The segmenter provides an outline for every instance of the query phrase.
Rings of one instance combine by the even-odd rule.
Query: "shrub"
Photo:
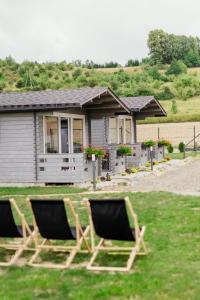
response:
[[[135,167],[131,168],[131,173],[135,173],[139,172],[139,169],[137,168],[133,168]]]
[[[72,74],[72,75],[75,80],[82,74],[82,70],[79,68],[78,68],[74,70]]]
[[[180,60],[176,60],[174,59],[171,64],[169,68],[167,69],[166,74],[167,75],[177,75],[187,73],[187,66]]]
[[[178,148],[181,153],[183,153],[185,149],[185,144],[182,142],[180,142]]]
[[[149,76],[150,76],[155,80],[160,80],[161,75],[160,74],[158,69],[155,65],[154,67],[150,67],[148,70],[148,72]]]
[[[166,146],[167,147],[171,145],[171,142],[167,140],[166,140],[162,139],[164,140],[159,140],[158,142],[158,146]]]
[[[175,101],[173,98],[172,103],[171,109],[172,113],[176,114],[178,112],[176,100]]]
[[[171,144],[167,146],[168,153],[173,153],[174,149],[172,145]]]
[[[163,160],[159,161],[159,163],[163,163],[167,161],[166,159],[161,159]]]
[[[169,100],[174,98],[175,96],[172,92],[169,87],[165,86],[162,91],[156,94],[156,98],[159,100]]]
[[[152,164],[148,161],[145,165],[146,167],[150,167],[151,165]]]
[[[167,156],[163,158],[165,159],[163,160],[170,161],[171,159],[171,157]]]
[[[97,83],[96,79],[92,78],[90,78],[89,80],[88,78],[88,83],[89,87],[94,87],[98,84]]]
[[[127,169],[124,171],[128,174],[131,174],[131,172],[132,174],[131,169]]]
[[[5,82],[1,81],[0,82],[0,92],[3,91],[6,86]]]

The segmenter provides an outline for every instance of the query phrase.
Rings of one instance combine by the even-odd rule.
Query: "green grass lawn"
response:
[[[23,266],[19,267],[0,268],[0,300],[9,300],[50,299],[55,300],[70,299],[77,300],[104,299],[139,300],[143,299],[147,300],[176,299],[189,300],[187,299],[198,300],[200,293],[200,250],[200,197],[180,196],[174,194],[161,192],[155,192],[153,193],[128,193],[116,194],[115,197],[129,196],[137,214],[141,225],[145,224],[147,228],[145,239],[150,252],[148,256],[137,258],[133,270],[130,274],[118,273],[113,274],[105,273],[94,273],[87,271],[83,268],[77,268],[61,271],[57,270],[37,269]],[[30,212],[28,207],[25,202],[25,196],[16,196],[17,203],[25,214],[30,223]],[[80,205],[81,196],[77,194],[70,197],[75,201],[76,208],[79,212],[83,224],[86,223],[86,215],[83,209],[79,209]],[[82,254],[77,256],[74,262],[77,266],[89,260],[89,255]],[[109,261],[116,265],[124,258],[112,256]],[[108,262],[108,256],[100,257],[104,263]]]
[[[172,153],[168,153],[167,156],[171,157],[173,159],[184,159],[184,153],[179,152],[176,152]],[[186,158],[189,157],[199,158],[200,156],[200,152],[198,151],[194,152],[196,151],[187,151],[186,154]]]
[[[8,195],[12,196],[19,195],[36,195],[55,194],[61,194],[76,193],[85,191],[87,189],[83,189],[67,186],[51,186],[39,187],[33,186],[35,187],[0,187],[0,196]]]

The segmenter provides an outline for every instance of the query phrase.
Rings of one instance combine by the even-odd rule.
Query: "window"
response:
[[[73,147],[74,153],[78,153],[82,152],[83,142],[83,119],[73,119]]]
[[[132,118],[130,117],[119,115],[121,116],[115,117],[111,117],[109,120],[109,143],[112,144],[131,144],[132,142]]]
[[[82,149],[84,145],[84,120],[84,116],[72,115],[62,114],[58,113],[58,116],[44,116],[44,131],[45,149],[45,153],[78,153],[82,152]]]
[[[114,118],[110,118],[109,121],[109,127],[110,141],[111,145],[113,143],[118,143],[117,127],[117,119],[113,117]]]
[[[126,140],[126,144],[131,144],[132,140],[132,129],[131,131],[132,126],[131,128],[132,124],[131,119],[126,119],[125,122],[125,131],[126,129],[125,134]]]
[[[58,126],[58,118],[54,117],[45,117],[45,152],[48,153],[58,153],[59,151],[59,143]]]

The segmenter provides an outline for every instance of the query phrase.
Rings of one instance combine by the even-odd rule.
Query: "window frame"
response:
[[[47,155],[56,155],[61,154],[65,155],[70,154],[74,154],[73,140],[73,119],[79,119],[83,120],[83,147],[85,147],[86,143],[86,138],[85,119],[85,115],[74,114],[60,113],[55,112],[52,114],[44,114],[43,117],[43,153]],[[57,153],[47,153],[46,150],[46,125],[45,118],[47,117],[56,117],[58,120],[58,126],[59,152]],[[61,143],[61,118],[68,119],[69,125],[68,131],[69,135],[69,152],[67,153],[62,153],[61,150],[62,150]],[[75,154],[79,154],[77,153],[76,153]]]
[[[118,142],[120,142],[119,126],[119,122],[120,124],[119,120],[123,120],[123,144],[133,144],[133,132],[132,117],[130,116],[124,115],[120,115],[118,116],[113,116],[109,117],[108,128],[109,137],[108,141],[109,139],[109,144],[122,144]],[[111,143],[111,139],[110,124],[110,119],[112,119],[114,118],[116,119],[117,127],[117,143]],[[131,143],[127,143],[126,140],[126,119],[132,120],[131,121]]]

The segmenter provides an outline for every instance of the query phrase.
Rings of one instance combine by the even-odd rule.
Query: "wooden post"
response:
[[[194,125],[193,129],[194,141],[194,151],[196,151],[196,128]]]
[[[183,142],[184,146],[183,158],[185,159],[186,157],[186,145],[185,141]]]
[[[96,159],[95,154],[92,154],[92,165],[93,179],[93,191],[96,191]]]
[[[132,136],[133,139],[133,143],[137,143],[137,122],[135,117],[134,116],[132,120],[133,126],[133,138]]]
[[[160,128],[158,126],[158,142],[160,139]]]

